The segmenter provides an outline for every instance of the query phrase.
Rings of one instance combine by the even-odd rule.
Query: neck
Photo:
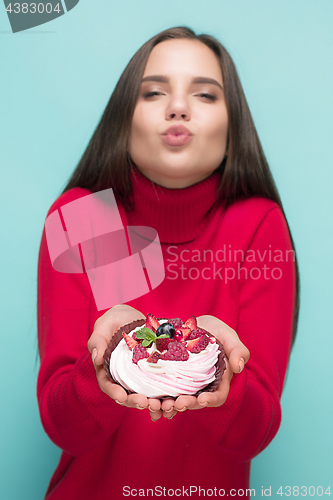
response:
[[[170,189],[177,189],[177,190],[186,188],[203,181],[204,180],[212,175],[210,172],[203,177],[201,173],[192,173],[191,178],[188,177],[188,176],[176,178],[174,177],[164,176],[164,172],[156,174],[155,172],[150,172],[148,176],[142,171],[133,165],[136,172],[140,172],[143,176],[152,182],[160,187]]]
[[[158,185],[146,177],[133,165],[130,175],[132,186],[132,200],[134,204],[134,210],[127,213],[128,225],[142,225],[151,227],[157,230],[161,243],[169,244],[189,242],[195,240],[205,228],[209,220],[210,215],[216,204],[218,195],[217,191],[221,177],[220,173],[216,172],[200,182],[181,189],[169,188]]]

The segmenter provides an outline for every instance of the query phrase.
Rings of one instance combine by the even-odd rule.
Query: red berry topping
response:
[[[137,364],[140,359],[144,359],[149,357],[149,354],[146,348],[143,347],[142,344],[137,344],[134,348],[133,350],[133,354],[132,361]]]
[[[153,363],[157,363],[159,358],[160,358],[161,354],[159,352],[155,351],[153,351],[149,356],[147,359],[147,362]]]
[[[167,323],[171,323],[173,325],[175,329],[180,328],[182,327],[183,323],[183,321],[179,318],[174,318],[167,321],[169,322]]]
[[[136,333],[135,331],[132,335],[132,338],[138,343],[142,343],[143,341],[143,339],[137,339],[135,333]]]
[[[188,340],[193,340],[202,336],[203,335],[207,335],[208,333],[207,331],[201,328],[197,328],[193,330],[192,330],[187,339]]]
[[[178,342],[173,342],[168,344],[168,350],[161,355],[160,358],[164,360],[177,361],[187,361],[189,357],[189,353],[184,345]]]
[[[160,325],[159,321],[157,320],[155,316],[148,312],[145,325],[148,328],[152,329],[152,331],[156,333],[156,331]]]
[[[193,330],[197,328],[197,324],[196,317],[193,315],[191,315],[189,319],[185,322],[185,327],[190,328],[192,330]]]
[[[183,328],[185,327],[179,329],[179,330],[182,334],[184,340],[187,340],[189,336],[191,333],[191,329],[189,328]]]
[[[175,342],[175,340],[170,338],[157,338],[156,341],[156,346],[159,351],[162,352],[168,348],[168,344],[171,342]]]
[[[184,343],[184,341],[183,334],[180,332],[179,332],[174,335],[174,339],[179,342]]]
[[[192,352],[193,353],[198,353],[206,348],[209,343],[209,338],[206,334],[202,336],[188,342],[186,347],[188,351]]]
[[[123,331],[122,333],[123,337],[125,340],[127,345],[131,351],[133,350],[136,345],[138,345],[138,342]]]

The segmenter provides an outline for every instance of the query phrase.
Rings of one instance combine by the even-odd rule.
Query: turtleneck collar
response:
[[[208,223],[209,217],[217,201],[217,191],[221,177],[218,171],[202,181],[186,188],[178,189],[167,188],[154,183],[142,174],[134,164],[130,173],[132,188],[132,200],[134,204],[134,210],[127,213],[128,225],[137,225],[148,226],[157,230],[161,243],[169,244],[190,242],[197,238],[202,232]]]

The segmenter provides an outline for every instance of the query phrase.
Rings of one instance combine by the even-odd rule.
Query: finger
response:
[[[187,396],[187,399],[186,406],[188,410],[201,409],[201,408],[198,403],[197,398],[196,396]]]
[[[237,333],[225,323],[220,320],[219,319],[209,315],[205,315],[197,318],[197,322],[198,326],[205,328],[213,333],[222,343],[226,354],[229,359],[231,368],[234,373],[240,373],[250,358],[250,353],[246,346],[241,342]]]
[[[125,404],[128,408],[129,407],[135,408],[140,410],[147,409],[148,407],[148,399],[145,395],[135,393],[137,394],[132,394],[128,395],[127,400]]]
[[[246,346],[241,342],[237,333],[232,329],[226,325],[226,327],[221,329],[219,337],[222,343],[231,368],[234,373],[240,373],[248,361],[250,357],[250,353]]]
[[[163,417],[170,420],[176,416],[178,412],[177,411],[173,409],[174,410],[171,410],[167,412],[168,411],[163,411]]]
[[[103,363],[103,355],[112,337],[119,327],[136,319],[144,319],[145,317],[141,312],[129,306],[120,304],[115,306],[107,311],[95,321],[93,332],[88,341],[87,347],[92,354],[95,348],[96,350],[93,355],[95,364],[100,365]]]
[[[190,408],[192,409],[192,408],[196,403],[196,399],[198,399],[194,396],[179,396],[176,400],[174,404],[174,408],[179,412],[181,412],[185,411]]]
[[[96,366],[96,372],[97,380],[101,390],[111,398],[115,400],[120,404],[125,404],[127,400],[127,393],[120,385],[113,382],[108,378],[105,371],[103,367]]]
[[[177,413],[177,411],[174,406],[175,402],[176,401],[172,398],[168,398],[162,401],[161,408],[163,412],[163,417],[168,419],[172,419]]]
[[[177,411],[181,413],[186,410],[195,410],[202,409],[202,406],[200,405],[199,404],[196,396],[182,396],[180,400],[177,404],[176,408],[181,406],[182,405],[186,405],[181,409]]]
[[[225,403],[229,392],[231,378],[232,380],[233,373],[229,365],[228,365],[226,370],[223,375],[221,382],[217,390],[209,393],[205,392],[201,393],[198,397],[198,402],[201,407],[218,407]]]
[[[174,406],[175,400],[172,398],[168,398],[164,400],[163,399],[161,406],[162,411],[165,412],[170,413],[174,411]]]
[[[103,365],[103,359],[104,353],[110,341],[98,332],[98,331],[94,331],[90,337],[87,344],[88,349],[91,353],[93,362],[96,365]]]
[[[148,410],[153,413],[158,411],[161,410],[161,403],[159,399],[152,398],[148,398]]]
[[[231,368],[234,373],[240,373],[243,369],[245,365],[248,361],[250,357],[250,353],[248,349],[243,345],[235,345],[229,349],[228,350],[229,354],[228,355],[229,363]]]
[[[163,414],[162,410],[158,410],[158,411],[153,412],[149,411],[150,415],[152,421],[155,422],[161,418]]]
[[[152,421],[155,422],[161,418],[163,413],[161,407],[161,402],[159,399],[153,398],[148,398],[148,408],[150,415]]]

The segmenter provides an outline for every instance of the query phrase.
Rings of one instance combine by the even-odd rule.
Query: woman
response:
[[[158,230],[166,269],[166,277],[160,286],[127,304],[119,304],[104,313],[97,311],[86,274],[58,274],[51,266],[44,233],[39,256],[38,320],[41,366],[38,381],[38,398],[42,422],[48,435],[63,451],[59,465],[50,483],[46,498],[94,498],[107,495],[114,499],[132,495],[151,496],[202,496],[213,491],[216,496],[245,496],[249,481],[251,459],[266,447],[277,432],[281,419],[280,400],[291,347],[296,333],[298,313],[298,272],[293,243],[276,188],[260,145],[236,71],[230,57],[218,41],[207,35],[196,36],[190,29],[181,27],[164,31],[151,39],[135,54],[122,74],[88,147],[63,193],[50,209],[49,213],[80,197],[112,187],[123,224],[149,226]],[[120,325],[145,317],[149,311],[160,317],[181,317],[184,321],[193,313],[198,319],[198,325],[214,333],[224,344],[229,361],[227,370],[216,393],[202,393],[199,397],[181,396],[175,400],[148,399],[142,394],[127,396],[124,390],[107,379],[102,366],[103,354],[112,335]],[[212,259],[207,265],[206,250],[211,250]],[[190,271],[194,261],[197,272]]]

